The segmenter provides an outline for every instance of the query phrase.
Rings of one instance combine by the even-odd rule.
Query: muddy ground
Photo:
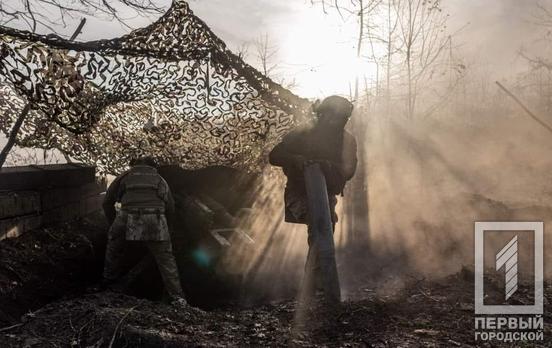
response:
[[[474,346],[473,266],[466,266],[456,274],[432,280],[413,274],[404,274],[393,276],[401,279],[387,279],[387,284],[401,284],[382,291],[367,272],[358,269],[357,288],[350,291],[349,298],[341,307],[329,311],[314,303],[308,306],[299,306],[292,297],[276,302],[271,302],[249,308],[229,305],[206,311],[177,309],[161,302],[142,299],[113,292],[96,292],[93,287],[99,278],[102,252],[99,232],[106,226],[96,225],[89,219],[62,226],[34,231],[17,239],[2,242],[0,272],[0,340],[2,347],[180,347],[189,346],[221,347],[232,346],[363,347],[459,347]],[[544,342],[538,346],[549,346],[552,328],[549,303],[546,299],[552,294],[552,284],[546,283],[545,290]],[[530,301],[530,287],[525,284],[518,292],[520,301]],[[499,278],[490,280],[491,295],[501,293]],[[495,343],[478,346],[498,347],[520,345]]]

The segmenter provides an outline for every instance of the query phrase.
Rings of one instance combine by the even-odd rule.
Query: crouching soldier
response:
[[[107,218],[112,224],[108,234],[108,241],[106,251],[103,277],[106,285],[113,284],[122,277],[125,272],[125,251],[128,241],[144,243],[156,262],[164,283],[166,291],[174,304],[180,306],[186,306],[187,304],[183,296],[178,270],[172,249],[172,245],[167,222],[166,214],[171,214],[174,210],[174,202],[168,185],[158,173],[153,159],[146,157],[131,162],[131,168],[120,176],[112,183],[107,191],[103,206]],[[120,209],[116,212],[115,205],[116,201],[120,203]]]
[[[310,127],[293,131],[287,135],[271,152],[269,158],[271,164],[282,167],[287,180],[284,196],[285,206],[285,222],[307,224],[309,250],[305,270],[307,280],[303,290],[307,293],[318,288],[324,288],[326,300],[333,302],[339,302],[340,297],[339,286],[336,272],[335,277],[338,283],[327,286],[323,286],[319,257],[320,253],[316,244],[319,239],[315,226],[318,222],[316,217],[309,215],[309,203],[307,199],[305,172],[306,167],[316,163],[320,168],[325,178],[331,221],[333,230],[337,221],[337,215],[335,211],[337,200],[336,195],[342,194],[346,182],[352,178],[355,172],[357,163],[356,152],[357,145],[354,137],[344,129],[351,115],[353,106],[347,99],[337,96],[330,96],[322,101],[315,109],[317,120],[315,124]],[[335,270],[335,255],[330,255],[333,259]]]

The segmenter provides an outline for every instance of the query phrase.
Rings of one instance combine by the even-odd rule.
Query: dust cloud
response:
[[[340,219],[335,234],[338,265],[345,299],[361,296],[363,291],[390,295],[410,279],[440,277],[459,272],[463,267],[473,271],[474,253],[474,221],[544,221],[546,241],[550,234],[547,230],[552,216],[552,164],[548,155],[552,150],[551,134],[527,116],[512,101],[502,97],[497,93],[495,102],[502,105],[496,113],[484,113],[476,120],[446,110],[430,118],[410,120],[401,115],[386,116],[371,113],[360,105],[356,113],[356,125],[363,123],[367,127],[363,139],[358,139],[359,149],[360,176],[349,182],[344,197],[339,197],[338,214]],[[224,267],[243,273],[244,283],[255,288],[244,302],[290,295],[300,286],[307,249],[306,226],[284,223],[283,218],[283,190],[285,179],[279,169],[267,168],[254,208],[254,218],[244,226],[255,239],[256,244],[230,253]],[[486,239],[487,248],[498,251],[509,241],[506,235]],[[545,264],[550,262],[550,245],[545,243]],[[521,253],[532,253],[525,244],[520,245]],[[494,267],[491,258],[486,261],[486,267]],[[550,270],[545,269],[546,277],[550,277]]]

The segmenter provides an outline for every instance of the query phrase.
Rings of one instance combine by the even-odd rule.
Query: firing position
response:
[[[131,162],[131,168],[120,176],[112,183],[107,191],[103,206],[106,217],[112,223],[108,236],[103,276],[106,284],[113,284],[123,276],[126,271],[125,266],[125,250],[130,243],[144,243],[154,259],[155,259],[169,297],[175,305],[186,306],[177,266],[173,253],[171,239],[167,222],[166,214],[172,214],[174,210],[174,201],[167,183],[157,172],[155,161],[151,158],[145,157]],[[120,203],[120,209],[115,208],[116,202]]]
[[[338,218],[335,209],[338,194],[343,194],[345,183],[352,178],[355,172],[357,163],[355,137],[344,129],[352,113],[353,106],[347,99],[337,96],[330,96],[322,101],[315,109],[317,120],[313,126],[303,129],[292,131],[271,151],[269,159],[271,164],[282,167],[287,180],[284,196],[285,206],[285,222],[307,224],[309,250],[305,270],[306,277],[311,279],[304,287],[311,291],[321,288],[325,293],[325,299],[337,303],[340,299],[339,285],[335,268],[335,256],[333,252],[333,240],[331,236]],[[333,285],[324,284],[324,271],[320,266],[320,256],[330,249],[325,247],[320,237],[320,220],[308,208],[321,205],[329,206],[330,216],[328,223],[329,237],[331,244],[331,255],[336,280]],[[327,202],[308,202],[307,191],[308,167],[317,163],[325,178],[326,188],[322,186],[317,194],[324,201],[327,193]]]

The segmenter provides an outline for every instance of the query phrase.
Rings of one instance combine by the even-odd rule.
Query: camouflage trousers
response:
[[[105,258],[103,277],[108,282],[113,282],[118,280],[127,272],[125,261],[125,252],[129,243],[143,243],[147,248],[155,260],[165,286],[166,291],[171,298],[175,298],[183,296],[178,269],[175,260],[170,239],[161,241],[127,241],[126,235],[127,231],[127,222],[129,214],[124,213],[118,215],[112,225],[108,233],[108,239]]]
[[[284,195],[285,209],[285,221],[291,223],[308,224],[308,201],[305,193],[288,187],[286,187]],[[337,199],[335,195],[329,193],[328,198],[332,223],[334,224],[339,220],[335,210],[337,203]]]

